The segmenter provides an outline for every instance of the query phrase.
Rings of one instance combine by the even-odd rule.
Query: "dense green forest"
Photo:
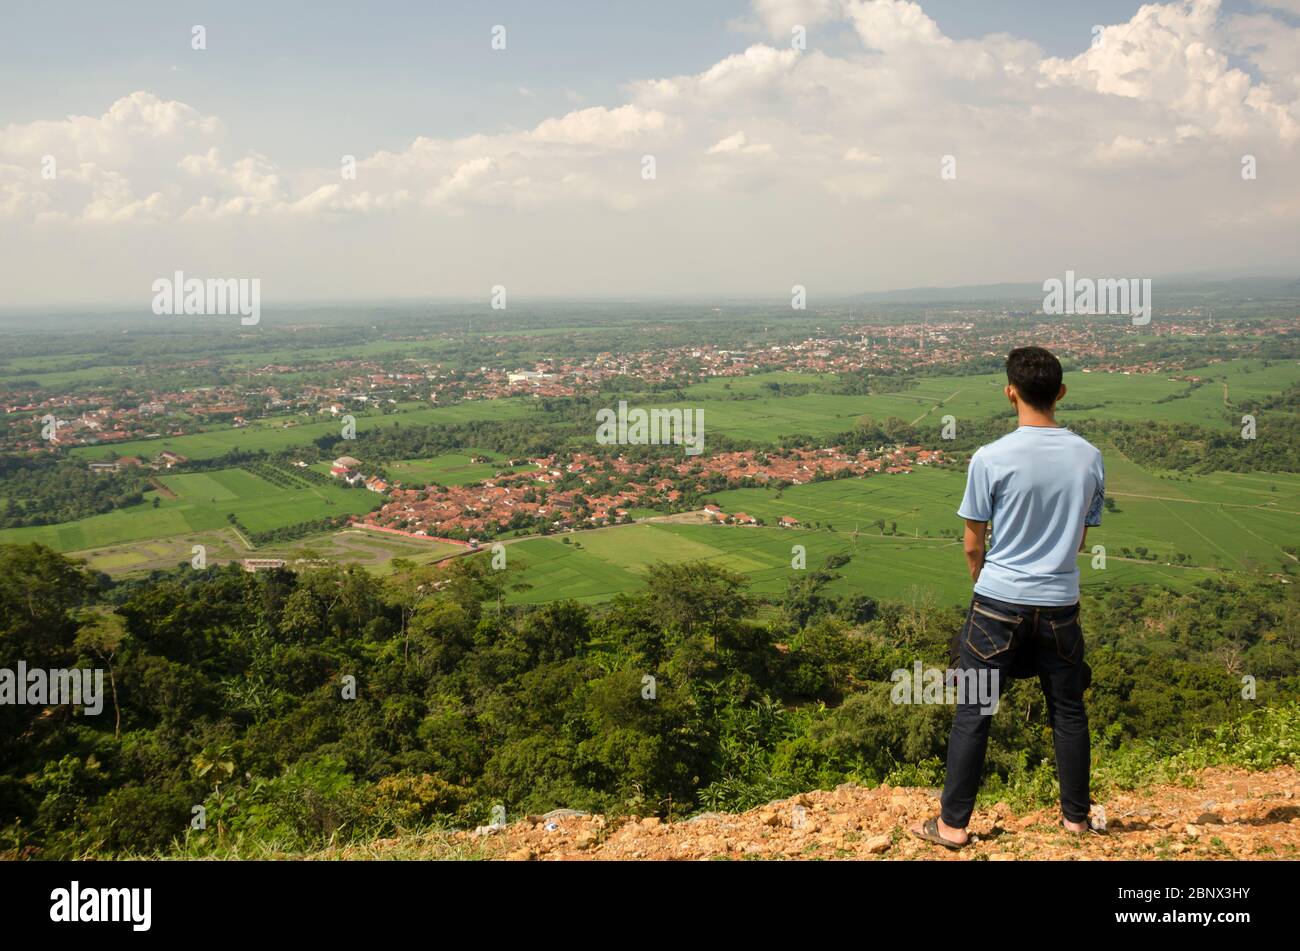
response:
[[[0,546],[0,667],[103,668],[106,697],[98,717],[67,707],[0,706],[0,851],[41,857],[176,852],[195,855],[294,851],[439,825],[474,826],[500,804],[510,816],[557,807],[678,816],[699,810],[747,808],[793,792],[842,782],[932,784],[940,780],[951,707],[891,704],[891,672],[919,661],[943,667],[962,608],[827,596],[837,563],[807,571],[766,604],[748,593],[742,577],[704,563],[653,566],[645,590],[595,610],[569,601],[528,608],[499,607],[513,577],[479,556],[439,570],[402,564],[386,579],[352,567],[246,573],[232,567],[177,571],[115,583],[41,546]],[[1089,695],[1098,783],[1137,782],[1161,757],[1224,757],[1258,767],[1297,761],[1300,738],[1300,595],[1273,580],[1236,577],[1177,593],[1154,588],[1119,589],[1084,605],[1094,683]],[[1054,798],[1051,737],[1037,683],[1012,683],[994,720],[987,792],[1027,803]],[[1243,677],[1253,678],[1254,699],[1243,697]],[[206,829],[190,828],[203,805]]]

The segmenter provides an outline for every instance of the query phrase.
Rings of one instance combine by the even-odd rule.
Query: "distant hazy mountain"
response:
[[[1223,277],[1207,275],[1176,275],[1153,278],[1153,290],[1157,294],[1183,296],[1223,296],[1235,298],[1284,297],[1300,297],[1300,279],[1290,276]],[[998,283],[985,285],[910,288],[857,294],[845,299],[852,301],[905,303],[1005,301],[1041,299],[1043,295],[1042,283]],[[1099,275],[1077,271],[1077,278],[1118,277],[1125,275]],[[1049,277],[1065,278],[1063,273]]]

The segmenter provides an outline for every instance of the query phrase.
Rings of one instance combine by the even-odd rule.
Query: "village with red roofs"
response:
[[[943,465],[944,452],[913,445],[850,453],[838,448],[724,452],[707,458],[643,463],[616,456],[604,458],[580,452],[563,459],[553,456],[511,462],[514,469],[469,486],[387,487],[383,480],[361,474],[361,462],[349,456],[336,459],[330,471],[336,478],[387,493],[388,503],[357,520],[358,525],[415,536],[477,542],[509,530],[529,530],[544,534],[634,521],[633,509],[663,512],[701,511],[713,521],[728,524],[763,524],[745,512],[726,512],[706,500],[709,493],[746,486],[795,485],[840,478],[907,475],[914,466]],[[779,527],[798,527],[798,519],[783,515]]]

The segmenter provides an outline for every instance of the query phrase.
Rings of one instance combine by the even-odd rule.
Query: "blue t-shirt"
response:
[[[974,588],[975,593],[1010,603],[1043,606],[1069,606],[1079,599],[1079,572],[1077,557],[1085,526],[1100,526],[1104,495],[1104,468],[1100,452],[1081,437],[1064,428],[1025,426],[977,450],[971,459],[965,494],[957,515],[965,519],[993,523],[984,565]]]

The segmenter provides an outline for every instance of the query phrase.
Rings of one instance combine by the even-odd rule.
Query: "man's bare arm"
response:
[[[985,551],[985,540],[987,529],[987,522],[975,521],[966,519],[963,546],[970,574],[972,581],[977,581],[984,563]]]
[[[1081,552],[1085,551],[1087,535],[1089,526],[1085,526],[1079,547],[1078,551]]]

